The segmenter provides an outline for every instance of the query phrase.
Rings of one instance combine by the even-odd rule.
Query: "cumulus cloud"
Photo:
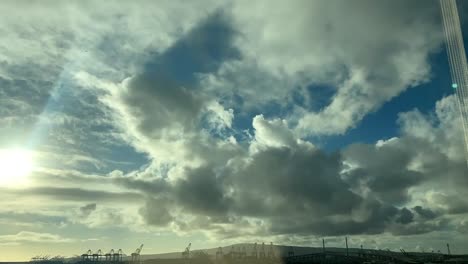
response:
[[[346,173],[346,177],[352,182],[356,189],[361,190],[363,193],[370,192],[374,193],[380,200],[394,204],[403,204],[410,199],[408,192],[409,187],[419,184],[425,177],[422,173],[409,168],[410,163],[414,157],[412,152],[406,147],[399,146],[398,141],[394,140],[379,146],[373,145],[355,144],[348,147],[344,152],[347,162],[352,164],[353,168]]]
[[[186,168],[177,172],[183,175],[163,186],[158,180],[159,191],[149,194],[155,197],[165,197],[164,200],[148,201],[142,212],[149,221],[152,215],[161,215],[153,219],[154,225],[172,225],[183,230],[186,224],[220,236],[232,236],[236,233],[243,234],[243,224],[248,231],[252,226],[248,222],[255,218],[263,223],[256,231],[279,235],[289,234],[308,235],[378,234],[387,232],[406,236],[448,229],[452,221],[444,215],[450,211],[437,209],[437,204],[425,202],[412,195],[415,188],[422,188],[439,180],[438,169],[427,165],[426,149],[431,149],[430,155],[444,156],[448,167],[455,171],[452,176],[464,175],[466,167],[458,166],[458,162],[463,163],[463,159],[452,160],[432,143],[429,137],[420,138],[420,143],[412,133],[406,132],[409,126],[403,126],[401,137],[378,141],[374,144],[353,144],[339,153],[327,154],[308,142],[294,140],[293,133],[282,120],[266,120],[262,115],[253,119],[255,131],[251,145],[258,145],[242,155],[233,156],[223,165],[212,163],[212,167]],[[444,125],[457,126],[446,110],[441,116],[439,121],[428,129],[443,129]],[[181,222],[176,220],[165,210],[169,207],[186,221]],[[404,206],[423,202],[427,208],[418,204],[412,207]],[[454,190],[446,189],[450,194]],[[453,99],[449,97],[441,101]],[[430,117],[420,115],[424,119]]]
[[[256,144],[257,145],[271,147],[292,147],[296,145],[296,139],[292,132],[289,128],[286,120],[277,119],[273,120],[265,120],[264,115],[258,115],[253,118],[252,125],[255,130],[255,141],[254,148]]]
[[[437,214],[430,209],[424,208],[421,206],[415,206],[413,209],[417,214],[424,218],[428,219],[432,219],[437,217]]]
[[[355,125],[368,113],[376,110],[384,103],[408,88],[428,80],[430,76],[430,67],[427,57],[440,46],[442,38],[437,17],[439,11],[437,1],[412,1],[410,5],[405,1],[388,1],[378,2],[361,0],[343,3],[339,1],[296,1],[289,3],[271,5],[266,2],[247,3],[242,1],[237,1],[233,8],[234,18],[246,37],[239,39],[238,44],[246,58],[254,58],[258,63],[259,67],[280,76],[294,77],[296,86],[327,84],[338,88],[330,103],[321,112],[310,112],[306,109],[301,109],[296,130],[300,135],[323,134],[342,134]],[[269,88],[260,93],[274,92],[280,105],[287,102],[294,85],[284,88],[280,85],[274,85],[283,89]],[[245,101],[254,100],[258,97],[245,97]],[[257,78],[252,81],[263,83],[261,78]],[[217,82],[231,81],[218,78]],[[251,90],[249,84],[243,86]],[[303,89],[301,95],[307,97]],[[244,75],[249,72],[237,72]],[[265,98],[262,94],[257,98]]]
[[[233,116],[232,110],[226,109],[197,86],[197,74],[215,71],[223,61],[237,59],[239,55],[237,49],[233,45],[233,39],[236,33],[231,24],[229,18],[219,10],[200,22],[163,52],[148,58],[139,71],[116,86],[103,84],[100,80],[86,73],[78,74],[77,79],[87,85],[99,85],[106,93],[105,98],[101,100],[110,108],[116,110],[116,126],[122,129],[128,142],[138,150],[150,154],[151,158],[161,163],[172,164],[181,162],[199,164],[211,159],[201,157],[200,153],[220,150],[211,146],[223,144],[228,148],[235,149],[235,144],[226,144],[211,137],[209,131],[203,131],[204,119],[213,128],[217,130],[231,127]],[[177,152],[172,151],[177,148]]]
[[[160,226],[166,226],[176,218],[171,214],[171,208],[172,206],[169,201],[158,198],[160,199],[153,198],[149,198],[146,202],[144,207],[140,208],[139,212],[147,224],[151,225]]]

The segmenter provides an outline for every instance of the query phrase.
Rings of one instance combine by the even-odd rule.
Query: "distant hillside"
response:
[[[292,249],[294,255],[303,255],[308,254],[319,253],[324,250],[320,247],[305,247],[293,246],[277,245],[273,245],[273,251],[276,257],[277,256],[283,257],[288,256],[288,252]],[[243,243],[241,244],[236,244],[222,247],[223,254],[228,254],[232,251],[238,252],[243,250],[244,246],[247,256],[252,256],[254,247],[254,243]],[[141,260],[156,259],[170,259],[181,258],[182,251],[177,252],[154,254],[141,254]],[[209,248],[207,249],[193,250],[190,252],[202,251],[214,257],[219,248]],[[338,252],[345,253],[347,248],[340,248],[330,247],[325,249],[327,251],[334,252]],[[270,248],[270,244],[265,244],[264,249],[266,255]],[[361,249],[355,248],[350,248],[349,251],[351,253],[357,252]],[[261,252],[262,244],[257,244],[257,252]],[[367,251],[376,251],[374,250],[366,250]]]

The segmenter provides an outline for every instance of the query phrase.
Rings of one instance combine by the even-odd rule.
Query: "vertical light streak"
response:
[[[459,18],[456,2],[456,0],[440,0],[446,43],[448,59],[449,61],[451,76],[453,82],[452,86],[456,91],[457,99],[461,115],[465,144],[465,155],[468,167],[468,67]]]

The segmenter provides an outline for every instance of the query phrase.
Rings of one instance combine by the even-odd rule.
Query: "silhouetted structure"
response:
[[[255,242],[253,247],[252,256],[253,258],[257,259],[258,257],[257,243]]]
[[[270,244],[267,255],[268,258],[274,258],[275,256],[273,248],[273,244],[271,241]]]
[[[139,248],[136,249],[134,253],[131,254],[131,262],[134,263],[139,263],[140,261],[140,254],[142,249],[144,245],[142,243]]]
[[[263,259],[263,257],[264,259],[266,255],[265,254],[265,244],[263,241],[260,249],[259,257]]]
[[[222,247],[219,247],[217,251],[216,252],[216,260],[219,260],[223,258],[224,256]]]

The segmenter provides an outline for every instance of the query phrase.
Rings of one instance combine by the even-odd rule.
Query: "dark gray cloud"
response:
[[[433,219],[437,217],[437,213],[428,208],[424,208],[421,206],[416,206],[412,208],[418,215],[426,219]]]
[[[450,229],[450,221],[444,218],[443,219],[432,221],[422,221],[414,222],[406,224],[402,224],[390,226],[388,229],[391,233],[398,236],[398,235],[402,236],[413,235],[423,234],[441,230],[446,230]]]
[[[83,206],[79,208],[81,215],[81,216],[86,217],[90,215],[93,211],[95,211],[97,207],[96,203],[92,203]]]
[[[449,214],[463,214],[468,213],[468,202],[464,199],[461,198],[460,195],[446,194],[438,193],[433,195],[434,201],[434,202],[446,209],[445,211]]]
[[[168,79],[163,76],[150,76],[146,74],[134,77],[128,82],[129,92],[122,96],[125,104],[131,107],[131,114],[139,118],[139,123],[138,127],[142,132],[151,137],[158,136],[165,131],[178,130],[192,130],[196,124],[198,114],[202,108],[203,102],[201,98],[195,93],[187,88],[177,85],[174,80]]]
[[[187,210],[197,214],[215,216],[227,212],[230,207],[230,201],[226,196],[226,191],[222,182],[223,178],[218,178],[212,168],[204,167],[188,170],[187,170],[184,178],[176,181],[173,191],[179,204]]]
[[[407,208],[403,208],[399,213],[396,220],[397,223],[406,224],[410,223],[413,221],[414,217],[413,213],[409,210]]]
[[[136,179],[132,177],[118,177],[111,180],[117,184],[133,190],[138,190],[144,193],[155,196],[164,195],[169,188],[169,184],[166,180],[162,178],[158,178],[151,180],[146,180]]]
[[[417,171],[412,170],[408,167],[414,158],[414,151],[406,147],[399,141],[379,146],[363,144],[353,144],[343,151],[347,161],[352,163],[352,165],[358,167],[346,173],[346,176],[355,187],[364,184],[378,197],[384,201],[394,204],[402,204],[406,202],[410,199],[408,191],[409,187],[420,184],[424,179],[424,175]]]
[[[289,211],[306,210],[312,210],[324,215],[340,213],[350,213],[353,206],[361,201],[360,197],[350,191],[346,183],[339,178],[340,160],[339,155],[328,155],[318,150],[302,146],[295,148],[269,148],[253,155],[250,161],[246,163],[244,169],[231,176],[235,189],[239,210],[248,213],[261,215],[263,213],[270,215],[283,214]]]
[[[167,199],[161,198],[149,198],[146,202],[144,207],[140,208],[139,212],[147,224],[157,226],[164,226],[168,224],[176,218],[171,214],[171,208],[173,205]]]
[[[320,235],[327,236],[333,236],[349,234],[379,234],[385,232],[394,219],[400,212],[398,209],[390,205],[385,205],[375,201],[365,201],[361,204],[356,204],[355,208],[362,208],[363,215],[357,215],[354,220],[348,215],[337,215],[334,217],[328,217],[320,215],[316,215],[313,211],[303,212],[302,218],[296,217],[292,218],[284,216],[273,220],[272,225],[272,231],[278,234]]]
[[[247,159],[239,159],[219,169],[204,166],[197,168],[184,168],[179,179],[167,185],[156,184],[157,192],[147,193],[152,197],[139,211],[149,224],[166,225],[172,221],[182,229],[184,224],[175,220],[173,215],[168,212],[168,208],[198,216],[207,217],[204,221],[196,222],[197,226],[204,230],[210,230],[220,235],[227,234],[233,235],[233,230],[221,228],[214,223],[221,223],[233,225],[241,225],[243,217],[252,217],[266,221],[268,232],[272,234],[327,235],[360,234],[378,234],[388,231],[397,232],[401,229],[391,231],[394,225],[404,226],[413,223],[414,214],[406,208],[399,209],[390,203],[364,197],[352,191],[351,186],[341,178],[342,158],[339,154],[327,154],[306,144],[298,144],[291,147],[264,147]],[[153,190],[148,187],[139,190]],[[239,226],[238,232],[242,232],[242,226]],[[195,227],[195,222],[188,225]],[[408,230],[402,233],[413,233]],[[244,222],[245,227],[250,225]]]
[[[468,234],[468,221],[464,220],[462,220],[462,221],[458,223],[456,227],[458,231],[464,234]]]

